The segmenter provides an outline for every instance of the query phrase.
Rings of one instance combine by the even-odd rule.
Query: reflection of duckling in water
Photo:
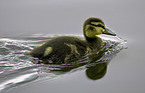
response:
[[[86,75],[89,79],[94,80],[100,79],[105,76],[105,75],[107,71],[107,63],[105,62],[103,63],[99,63],[92,66],[87,67],[86,74]]]
[[[105,26],[104,22],[101,19],[97,18],[89,18],[84,22],[83,31],[84,35],[86,40],[82,40],[76,37],[68,36],[64,36],[56,37],[51,40],[49,40],[43,43],[39,46],[33,49],[30,53],[33,57],[36,57],[44,61],[42,62],[48,64],[51,60],[54,63],[64,63],[70,61],[76,60],[84,56],[88,51],[88,50],[95,51],[99,51],[99,49],[103,47],[104,43],[101,38],[95,35],[104,34],[115,36],[115,34],[111,32],[108,32],[111,30],[106,29]]]
[[[100,63],[96,62],[98,63],[93,62],[95,63],[93,64],[86,65],[86,72],[85,70],[86,76],[89,78],[87,79],[96,80],[103,78],[105,75],[107,71],[107,62],[102,62]],[[69,72],[74,69],[82,66],[82,64],[77,65],[79,66],[69,66],[67,65],[63,67],[64,66],[57,66],[56,70],[53,66],[52,68],[54,68],[50,70],[49,73],[53,73],[59,75],[64,74],[68,72]]]

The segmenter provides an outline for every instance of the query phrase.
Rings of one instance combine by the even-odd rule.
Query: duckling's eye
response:
[[[102,25],[100,24],[96,25],[99,27],[102,27]]]

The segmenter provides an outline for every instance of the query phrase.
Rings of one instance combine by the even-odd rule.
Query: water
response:
[[[45,78],[50,79],[67,75],[71,74],[73,72],[79,71],[84,69],[88,69],[86,71],[86,75],[89,79],[96,80],[102,78],[106,73],[107,68],[107,64],[110,62],[113,57],[123,49],[127,49],[126,43],[123,39],[116,37],[101,36],[106,44],[104,48],[99,52],[97,52],[93,54],[89,54],[79,60],[75,61],[70,64],[63,64],[59,65],[55,64],[38,64],[39,60],[30,56],[25,54],[30,51],[36,46],[42,43],[42,42],[55,36],[56,35],[32,35],[34,36],[26,37],[12,37],[0,38],[0,91],[3,91],[16,86],[29,82],[42,80]],[[74,35],[80,38],[82,38],[82,36],[78,35]]]
[[[8,89],[9,89],[6,93],[59,93],[93,93],[145,93],[145,73],[144,75],[145,67],[145,47],[144,49],[145,43],[144,41],[145,29],[144,25],[145,21],[145,4],[145,0],[83,0],[63,0],[59,1],[53,0],[0,0],[0,37],[6,37],[11,40],[17,40],[15,41],[24,40],[33,40],[34,42],[40,39],[44,39],[44,36],[50,36],[44,34],[71,34],[73,33],[78,34],[82,34],[82,25],[85,19],[89,17],[99,17],[104,21],[105,25],[109,27],[115,31],[115,33],[124,39],[125,39],[129,42],[127,44],[128,48],[122,50],[115,56],[111,60],[107,66],[107,72],[104,77],[98,80],[91,80],[87,78],[85,72],[87,67],[83,67],[77,68],[80,70],[75,69],[71,72],[67,72],[63,74],[56,75],[52,73],[49,73],[48,67],[39,67],[40,63],[33,71],[36,72],[34,77],[38,75],[38,69],[42,68],[44,70],[41,70],[39,76],[33,80],[30,77],[30,82],[20,84],[11,84]],[[11,62],[7,61],[3,61],[3,65],[1,60],[1,65],[5,67],[1,67],[10,72],[16,70],[20,67],[23,68],[24,63],[22,67],[18,65],[20,64],[15,64],[14,67],[6,67],[12,64],[4,64]],[[14,75],[18,73],[11,74],[8,80],[5,80],[6,77],[0,79],[0,82],[11,80],[12,75],[14,78],[20,75]],[[11,36],[26,35],[25,39],[21,38],[10,38]],[[42,35],[36,35],[32,37],[27,38],[28,35],[36,34],[38,33],[42,33]],[[28,70],[22,70],[20,72],[25,71],[27,75]],[[4,45],[1,41],[0,46]],[[8,51],[4,53],[7,56]],[[25,62],[30,64],[31,64],[31,60],[30,62]],[[0,72],[4,71],[2,68]],[[41,71],[45,74],[42,75]],[[0,38],[0,39],[6,39],[6,38]],[[4,51],[6,49],[0,49]],[[23,75],[25,73],[20,73]],[[14,68],[17,65],[16,69]],[[15,88],[9,88],[14,87]]]

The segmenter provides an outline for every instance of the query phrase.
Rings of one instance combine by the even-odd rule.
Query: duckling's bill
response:
[[[116,34],[109,29],[107,28],[105,28],[105,32],[104,30],[103,34],[114,36],[116,36]]]

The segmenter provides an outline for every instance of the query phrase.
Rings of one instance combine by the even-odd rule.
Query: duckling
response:
[[[48,40],[44,42],[39,46],[35,47],[30,53],[31,56],[38,58],[43,61],[44,64],[53,63],[58,63],[56,64],[71,62],[69,61],[77,60],[85,55],[89,51],[98,51],[103,47],[104,43],[101,38],[96,35],[105,34],[115,36],[117,35],[113,33],[109,30],[110,29],[105,28],[105,24],[104,23],[101,19],[97,18],[89,18],[84,22],[83,29],[83,35],[84,33],[85,40],[79,39],[78,37],[68,36],[63,36],[55,37],[50,40]]]

